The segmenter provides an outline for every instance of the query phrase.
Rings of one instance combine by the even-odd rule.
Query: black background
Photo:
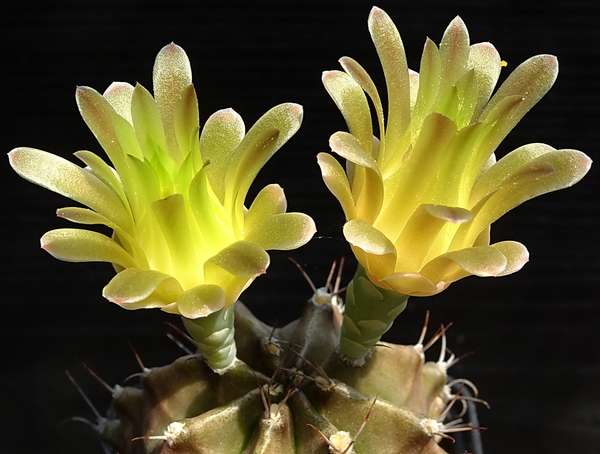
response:
[[[266,321],[280,325],[296,318],[311,291],[287,257],[298,259],[318,286],[323,284],[331,261],[351,254],[341,238],[342,211],[323,185],[314,156],[327,148],[328,135],[346,126],[319,81],[322,70],[338,69],[337,59],[346,54],[360,61],[382,87],[378,61],[366,27],[371,1],[254,1],[250,2],[182,1],[159,2],[96,0],[13,4],[0,15],[2,39],[1,105],[4,112],[0,139],[5,152],[17,146],[34,146],[66,157],[80,149],[100,150],[78,114],[74,99],[75,85],[89,85],[102,92],[114,79],[151,86],[152,63],[159,48],[172,41],[184,47],[190,57],[203,120],[219,108],[234,107],[250,125],[277,103],[292,101],[304,105],[306,115],[301,130],[264,168],[254,188],[278,181],[286,190],[291,211],[306,211],[318,222],[318,236],[306,247],[290,253],[273,253],[271,269],[244,294],[244,301]],[[492,229],[493,241],[512,239],[523,242],[530,249],[531,261],[520,273],[500,279],[467,278],[436,297],[412,300],[385,340],[414,344],[426,310],[432,310],[432,327],[453,321],[448,346],[458,355],[475,352],[450,370],[456,376],[470,378],[493,408],[480,410],[486,453],[600,454],[600,302],[596,293],[599,282],[598,171],[595,167],[576,187],[531,201],[502,218]],[[131,341],[147,367],[165,364],[180,354],[178,348],[165,337],[164,321],[179,322],[175,317],[156,311],[127,312],[103,300],[100,291],[113,274],[107,264],[72,264],[59,262],[38,248],[39,237],[47,230],[68,225],[54,216],[54,209],[71,204],[67,200],[19,179],[5,162],[2,171],[2,297],[0,399],[0,453],[99,453],[99,448],[87,439],[91,431],[70,416],[94,417],[63,373],[69,369],[101,412],[106,411],[110,396],[80,368],[79,358],[112,385],[139,370],[127,342]],[[561,67],[557,84],[509,136],[498,151],[501,155],[525,143],[543,141],[557,148],[576,148],[598,158],[599,50],[598,12],[592,0],[548,1],[381,1],[377,4],[390,14],[402,33],[411,68],[417,69],[426,35],[438,42],[447,24],[457,13],[466,21],[473,42],[491,41],[509,65],[504,75],[534,53],[557,54]]]

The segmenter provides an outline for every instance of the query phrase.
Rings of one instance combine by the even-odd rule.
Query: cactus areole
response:
[[[448,380],[447,371],[457,360],[447,355],[443,327],[425,343],[426,329],[415,345],[396,345],[380,341],[412,297],[435,296],[452,283],[467,276],[504,276],[518,271],[529,259],[527,248],[517,241],[490,242],[490,226],[511,209],[536,196],[573,185],[587,173],[592,161],[579,151],[537,143],[521,146],[497,160],[494,152],[507,134],[553,85],[558,69],[557,57],[540,54],[524,62],[495,90],[504,63],[491,43],[471,44],[466,26],[458,16],[446,29],[439,46],[427,39],[418,73],[408,69],[400,34],[386,12],[374,7],[367,22],[387,84],[387,109],[373,80],[360,64],[347,56],[340,60],[343,71],[325,71],[322,82],[346,121],[349,130],[333,133],[329,142],[333,154],[319,153],[318,161],[325,184],[339,202],[346,218],[343,233],[359,263],[342,302],[339,279],[331,286],[335,265],[325,287],[315,290],[299,319],[281,328],[263,324],[238,299],[245,289],[270,266],[269,250],[293,250],[306,244],[316,232],[315,222],[306,214],[289,212],[282,187],[270,183],[248,201],[249,189],[260,169],[299,129],[304,114],[301,105],[286,102],[268,110],[247,132],[241,116],[231,109],[219,110],[201,125],[188,55],[174,43],[163,47],[155,60],[152,94],[142,86],[116,81],[102,94],[89,87],[78,87],[76,99],[81,113],[111,163],[88,150],[74,153],[85,167],[38,149],[22,147],[9,152],[10,164],[21,177],[85,205],[58,209],[57,216],[84,226],[103,225],[113,231],[109,236],[84,228],[62,228],[45,233],[41,247],[59,259],[75,262],[98,261],[112,263],[117,273],[104,288],[103,297],[126,309],[156,308],[180,316],[197,350],[165,366],[143,370],[136,385],[112,387],[112,415],[93,424],[104,443],[120,454],[428,454],[447,452],[438,443],[454,434],[479,429],[451,416],[454,403],[480,399],[465,396],[459,388],[476,388],[467,380]],[[441,345],[439,360],[426,362],[425,351],[438,340]]]

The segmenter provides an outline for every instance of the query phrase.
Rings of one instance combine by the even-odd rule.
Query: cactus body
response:
[[[255,318],[239,301],[235,306],[235,335],[239,360],[220,374],[214,372],[200,355],[190,355],[179,358],[169,365],[145,370],[141,375],[139,387],[114,387],[112,405],[116,418],[100,426],[101,437],[120,454],[321,454],[335,453],[378,454],[424,454],[445,452],[438,444],[443,426],[441,412],[448,402],[448,394],[444,392],[446,372],[435,363],[425,361],[420,347],[379,343],[360,368],[347,363],[339,353],[339,333],[341,316],[338,305],[309,302],[302,316],[283,328],[274,329]]]

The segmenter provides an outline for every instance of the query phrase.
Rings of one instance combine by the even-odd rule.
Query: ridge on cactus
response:
[[[530,257],[525,246],[515,241],[503,241],[490,244],[490,225],[511,209],[536,196],[571,186],[580,180],[590,168],[591,160],[582,152],[570,149],[557,150],[543,143],[525,144],[496,161],[494,152],[508,133],[554,84],[558,70],[557,58],[550,55],[537,55],[519,65],[492,96],[504,63],[491,43],[471,44],[466,26],[458,16],[447,28],[438,47],[428,38],[425,44],[419,73],[408,69],[403,44],[397,29],[387,14],[379,8],[373,8],[367,24],[380,59],[387,86],[388,109],[386,118],[378,89],[365,69],[349,56],[339,59],[344,71],[328,71],[323,74],[323,83],[343,115],[350,132],[333,133],[329,142],[332,151],[347,161],[346,172],[332,155],[320,152],[318,159],[325,183],[339,201],[347,219],[343,232],[360,265],[349,291],[343,330],[342,350],[350,359],[359,361],[390,327],[393,320],[405,307],[408,296],[430,296],[441,292],[453,282],[468,276],[504,276],[520,270]],[[372,111],[380,136],[374,137]]]
[[[17,148],[9,153],[11,166],[24,178],[86,206],[58,209],[58,216],[82,225],[104,225],[113,231],[110,237],[88,229],[57,229],[42,236],[42,247],[58,259],[77,262],[100,261],[112,263],[118,273],[102,291],[107,299],[127,309],[156,308],[181,316],[196,350],[163,367],[143,368],[137,384],[106,386],[112,397],[111,411],[93,424],[103,443],[119,454],[443,454],[442,440],[457,432],[478,430],[472,421],[452,419],[452,407],[457,401],[482,400],[461,395],[463,387],[475,387],[466,379],[451,380],[446,372],[458,359],[446,350],[445,326],[425,342],[427,323],[415,345],[397,345],[379,341],[413,296],[433,296],[465,276],[503,276],[519,270],[529,258],[525,246],[511,240],[490,244],[490,225],[511,209],[532,197],[573,185],[587,173],[592,161],[578,150],[556,150],[545,144],[526,144],[496,161],[494,153],[500,142],[554,83],[558,69],[555,56],[535,56],[518,67],[492,96],[503,64],[491,43],[471,44],[465,24],[457,17],[445,31],[439,47],[426,41],[419,74],[408,69],[399,32],[383,10],[374,7],[367,22],[386,78],[388,110],[384,116],[380,94],[365,69],[347,56],[340,60],[344,71],[327,71],[322,78],[326,88],[341,111],[350,130],[331,135],[331,150],[348,162],[345,170],[333,155],[322,153],[317,156],[325,184],[339,201],[347,219],[342,232],[360,263],[341,303],[340,268],[334,285],[335,263],[324,288],[314,288],[300,318],[282,327],[265,325],[237,298],[269,265],[268,249],[292,250],[307,243],[317,230],[311,217],[288,211],[282,187],[268,184],[246,208],[247,191],[263,165],[299,129],[303,113],[300,105],[288,103],[271,108],[247,133],[239,115],[229,108],[214,113],[201,128],[188,55],[173,43],[160,50],[154,66],[153,95],[143,87],[115,81],[102,95],[87,86],[76,89],[79,110],[113,165],[88,150],[75,153],[86,168],[36,148]],[[439,339],[441,352],[437,361],[426,361],[426,351]],[[374,133],[369,98],[380,134]]]

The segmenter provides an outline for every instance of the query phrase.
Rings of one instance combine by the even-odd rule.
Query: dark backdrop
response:
[[[337,58],[348,54],[361,62],[381,84],[378,62],[366,26],[371,1],[251,1],[159,1],[48,1],[38,7],[29,2],[16,2],[0,16],[3,50],[0,90],[3,113],[1,140],[4,151],[26,144],[66,156],[80,149],[100,150],[78,114],[74,99],[75,85],[88,85],[102,91],[114,80],[138,81],[150,89],[152,64],[157,51],[172,40],[185,48],[191,60],[203,118],[221,108],[234,107],[249,125],[273,105],[290,100],[305,105],[304,127],[261,173],[258,184],[279,182],[286,190],[291,209],[312,214],[319,227],[318,237],[301,250],[273,255],[270,272],[256,281],[243,299],[268,322],[282,324],[297,316],[311,291],[286,256],[297,259],[319,286],[323,284],[330,263],[341,256],[352,257],[341,238],[342,212],[321,181],[314,155],[327,149],[328,135],[345,127],[340,115],[320,84],[321,71],[337,68]],[[452,369],[452,374],[473,380],[492,410],[480,409],[487,453],[600,453],[600,303],[595,292],[599,279],[598,171],[594,170],[576,187],[531,201],[502,218],[493,228],[493,240],[516,239],[529,246],[532,261],[518,274],[500,279],[467,278],[435,298],[413,299],[386,339],[394,342],[415,343],[426,310],[432,310],[432,325],[455,322],[448,335],[450,348],[458,354],[475,352]],[[53,216],[56,208],[69,205],[69,201],[19,179],[5,162],[2,170],[2,300],[0,398],[0,453],[98,453],[100,448],[84,440],[90,431],[69,416],[94,417],[63,373],[69,369],[101,412],[106,411],[110,396],[82,370],[77,359],[84,361],[111,385],[139,370],[126,341],[131,341],[148,367],[164,364],[180,353],[165,336],[162,322],[178,320],[159,311],[127,312],[103,300],[99,293],[112,274],[110,265],[60,263],[38,248],[39,237],[47,230],[67,225]],[[417,69],[426,35],[438,42],[447,23],[459,13],[468,25],[473,42],[493,41],[511,70],[532,54],[558,54],[562,70],[554,88],[511,134],[498,151],[501,155],[527,142],[542,141],[559,148],[576,148],[598,158],[599,46],[598,13],[592,0],[532,1],[464,0],[411,2],[382,0],[377,3],[391,15],[403,35],[411,67]]]

